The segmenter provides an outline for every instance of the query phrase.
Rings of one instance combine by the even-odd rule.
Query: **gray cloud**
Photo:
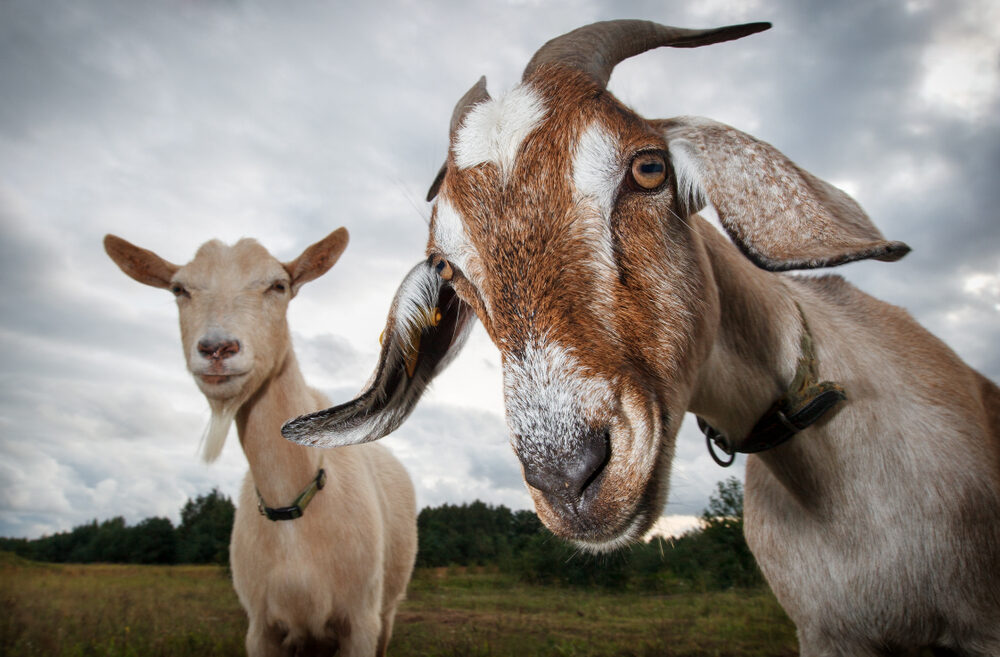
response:
[[[772,19],[775,29],[734,43],[693,50],[661,49],[622,63],[611,80],[611,90],[646,116],[710,115],[769,141],[808,170],[849,188],[888,237],[909,242],[915,251],[900,263],[856,263],[838,272],[868,292],[904,307],[988,377],[1000,378],[1000,190],[994,180],[1000,164],[1000,14],[987,0],[943,4],[916,0],[836,3],[777,0],[700,2],[445,3],[440,5],[297,3],[294,8],[259,1],[141,4],[122,0],[14,0],[0,5],[0,314],[0,390],[0,534],[32,536],[111,516],[175,515],[185,498],[217,486],[234,495],[246,464],[234,440],[212,468],[199,464],[194,456],[208,409],[184,368],[172,297],[127,279],[103,254],[100,238],[112,231],[181,264],[205,239],[253,236],[286,261],[341,224],[351,229],[351,244],[333,271],[303,289],[289,310],[295,345],[308,380],[338,403],[354,395],[371,372],[386,311],[397,284],[423,253],[428,212],[422,196],[445,155],[447,123],[453,104],[482,73],[495,95],[514,84],[534,49],[549,38],[593,20],[636,16],[689,26]],[[531,506],[507,440],[498,396],[483,393],[484,382],[498,379],[496,353],[479,339],[389,443],[414,475],[422,505],[480,499],[522,508]],[[741,470],[721,471],[707,458],[701,436],[689,420],[679,435],[668,512],[698,514],[717,480]]]

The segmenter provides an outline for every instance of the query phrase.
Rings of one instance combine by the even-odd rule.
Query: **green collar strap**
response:
[[[710,454],[717,464],[726,467],[732,464],[736,453],[756,453],[771,449],[788,441],[795,435],[820,419],[835,406],[848,398],[842,386],[831,381],[819,381],[818,362],[811,333],[802,308],[796,303],[803,327],[798,364],[795,375],[785,394],[775,402],[754,426],[746,437],[736,443],[698,417],[698,425],[706,437],[706,443]],[[713,444],[731,457],[728,461],[722,461],[715,452]]]
[[[323,488],[326,482],[325,470],[320,468],[316,476],[294,501],[292,505],[286,507],[272,508],[266,505],[258,489],[257,490],[259,512],[271,521],[288,520],[293,520],[302,516],[306,507],[319,490]]]

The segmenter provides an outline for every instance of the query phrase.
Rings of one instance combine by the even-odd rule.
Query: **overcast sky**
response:
[[[104,254],[100,239],[109,231],[182,264],[209,238],[255,237],[284,261],[339,226],[348,226],[352,242],[334,270],[304,288],[291,305],[290,322],[305,377],[339,403],[352,397],[370,375],[390,298],[406,271],[423,255],[430,207],[422,199],[446,153],[448,121],[456,99],[483,73],[494,96],[515,85],[534,50],[548,39],[596,19],[643,18],[690,28],[769,19],[774,29],[742,40],[694,50],[659,49],[620,64],[608,85],[618,97],[647,117],[699,114],[728,123],[775,145],[798,164],[854,194],[889,239],[907,241],[914,251],[899,263],[857,263],[838,270],[860,288],[905,308],[975,367],[996,381],[1000,374],[1000,6],[994,0],[833,2],[792,0],[416,2],[344,3],[332,2],[0,0],[0,449],[0,535],[33,537],[121,514],[131,523],[156,514],[176,519],[183,501],[217,486],[234,496],[246,464],[233,433],[219,462],[207,467],[195,456],[208,408],[184,367],[173,297],[125,277]],[[498,355],[479,327],[464,352],[389,443],[416,480],[419,506],[475,500],[531,508],[503,422]],[[668,514],[700,514],[716,482],[743,469],[716,468],[689,416],[679,437]]]

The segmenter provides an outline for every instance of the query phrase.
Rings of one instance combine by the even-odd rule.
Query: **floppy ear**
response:
[[[347,246],[349,239],[347,228],[340,227],[318,242],[308,247],[298,258],[283,265],[291,278],[291,284],[292,296],[296,294],[301,285],[317,278],[327,272],[337,261]]]
[[[898,260],[911,250],[905,243],[886,240],[857,203],[847,194],[798,167],[775,148],[729,126],[699,117],[681,117],[656,123],[667,140],[680,200],[691,213],[709,203],[713,205],[723,226],[742,252],[759,267],[773,271],[826,267],[869,258],[887,261]]]
[[[122,271],[138,282],[158,288],[169,288],[172,277],[180,267],[163,259],[152,251],[141,248],[115,235],[107,234],[103,241],[106,252]]]
[[[280,429],[284,437],[299,444],[328,447],[356,444],[377,440],[397,429],[410,414],[430,381],[447,366],[464,344],[474,323],[475,311],[458,298],[451,285],[436,273],[428,260],[415,266],[404,279],[393,301],[383,335],[379,362],[372,378],[359,396],[347,403],[290,420]]]

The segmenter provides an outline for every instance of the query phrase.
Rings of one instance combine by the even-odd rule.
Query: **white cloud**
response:
[[[965,276],[963,284],[963,291],[967,294],[976,298],[983,299],[989,302],[993,302],[995,308],[1000,309],[999,301],[1000,303],[1000,266],[997,272],[979,272]]]
[[[659,537],[667,539],[679,537],[688,532],[703,526],[700,516],[686,515],[667,515],[658,519],[643,538],[644,541],[648,542],[654,538]]]
[[[923,73],[920,83],[920,96],[930,107],[966,120],[971,119],[978,120],[995,111],[1000,100],[1000,6],[989,0],[956,4],[952,19],[935,36],[933,41],[924,51],[922,59]]]

